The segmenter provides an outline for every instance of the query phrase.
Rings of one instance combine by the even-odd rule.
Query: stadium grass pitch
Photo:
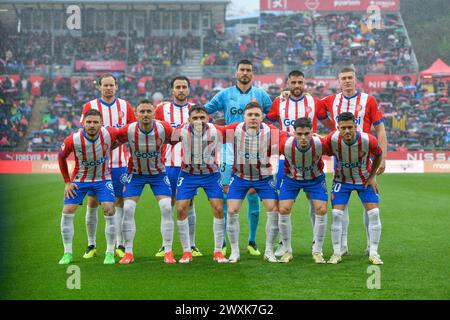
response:
[[[98,257],[87,261],[81,258],[87,242],[84,224],[85,206],[79,208],[75,217],[74,265],[79,266],[81,289],[67,289],[67,266],[57,265],[63,251],[59,227],[62,207],[63,183],[59,175],[0,175],[2,200],[1,225],[2,240],[0,245],[2,269],[0,294],[2,299],[176,299],[188,300],[193,299],[393,299],[450,299],[449,241],[450,211],[450,174],[384,174],[378,178],[381,200],[382,236],[379,251],[385,264],[379,267],[380,289],[368,289],[367,283],[374,283],[367,258],[364,254],[366,242],[361,205],[356,194],[352,195],[350,204],[349,253],[340,265],[315,265],[310,255],[312,234],[307,203],[303,194],[296,202],[292,219],[294,260],[288,264],[275,264],[264,262],[262,257],[251,256],[245,252],[248,234],[246,203],[240,214],[241,233],[240,237],[241,261],[236,264],[218,264],[212,261],[213,241],[212,214],[204,192],[200,191],[196,199],[197,225],[196,243],[204,255],[187,265],[167,265],[154,256],[161,244],[159,209],[147,186],[136,211],[135,263],[125,266],[117,264],[109,266],[102,265],[105,250],[104,221],[100,213],[97,234]],[[262,211],[257,240],[260,250],[264,250],[266,214]],[[323,256],[328,259],[332,252],[329,216]],[[175,230],[174,251],[177,261],[181,255],[181,247]],[[331,178],[328,174],[327,179],[330,188]]]

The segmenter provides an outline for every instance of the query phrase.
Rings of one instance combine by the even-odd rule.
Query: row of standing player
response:
[[[321,107],[321,102],[304,95],[304,78],[301,74],[293,72],[289,75],[288,80],[290,95],[289,99],[276,99],[273,104],[263,90],[252,86],[252,66],[250,62],[243,60],[238,63],[236,71],[236,86],[224,90],[217,95],[206,107],[210,113],[220,110],[224,111],[225,117],[225,124],[241,120],[243,116],[243,106],[251,100],[261,101],[265,111],[269,110],[268,119],[280,121],[280,127],[288,131],[292,126],[292,120],[304,115],[312,119],[314,130]],[[384,145],[386,141],[381,119],[374,118],[376,103],[373,98],[361,93],[355,92],[355,73],[351,70],[344,70],[338,75],[344,93],[324,99],[326,109],[328,109],[332,121],[342,110],[353,111],[357,117],[358,125],[365,131],[370,130],[371,124],[375,125],[380,142]],[[119,127],[134,121],[132,109],[126,101],[114,97],[117,86],[112,76],[103,76],[99,83],[102,94],[102,98],[87,103],[83,110],[83,114],[90,108],[99,110],[105,119],[103,125]],[[172,126],[176,127],[182,124],[188,117],[187,113],[190,106],[187,102],[189,94],[189,80],[181,77],[172,81],[174,103],[167,103],[157,108],[156,119],[168,120]],[[124,182],[126,175],[124,167],[126,163],[124,158],[125,150],[120,148],[112,152],[111,165],[116,194],[116,218],[123,221],[123,204],[122,189],[119,181]],[[89,197],[86,221],[89,243],[84,257],[92,257],[95,253],[95,234],[97,219],[96,208],[98,204],[93,197]],[[259,220],[259,200],[254,194],[249,197],[249,214],[250,236],[248,249],[251,253],[256,255],[260,254],[255,242],[257,225]],[[165,153],[166,162],[169,166],[168,171],[173,191],[179,174],[179,162],[181,157],[174,156],[177,146],[168,148]],[[189,215],[190,239],[194,253],[200,254],[195,245],[195,213]],[[123,257],[124,251],[122,233],[119,227],[117,233],[118,246],[115,252]],[[346,248],[346,225],[344,222],[343,239],[343,248]],[[384,167],[384,159],[380,167],[380,174]],[[191,201],[190,213],[194,212]],[[311,216],[314,217],[312,205]],[[326,105],[327,100],[332,107]],[[159,254],[164,253],[161,249]],[[334,108],[333,103],[337,104]]]

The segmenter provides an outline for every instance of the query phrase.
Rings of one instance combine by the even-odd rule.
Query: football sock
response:
[[[275,241],[279,231],[278,225],[279,221],[279,213],[277,212],[267,212],[266,233],[266,243],[265,252],[273,254],[273,249]]]
[[[378,253],[378,247],[379,241],[381,237],[381,233],[382,227],[380,219],[379,208],[374,208],[376,209],[369,210],[367,213],[369,221],[369,226],[370,248],[370,252],[369,254],[370,256],[379,254]]]
[[[189,230],[189,234],[190,242],[191,246],[195,246],[195,238],[196,218],[196,213],[194,203],[192,203],[188,210],[188,218]]]
[[[315,217],[314,234],[314,238],[313,253],[322,253],[323,243],[325,238],[326,232],[327,220],[327,216],[326,214],[324,215],[316,215]]]
[[[308,199],[309,203],[309,207],[310,219],[312,227],[313,229],[315,225],[315,217],[316,219],[315,209],[313,204],[313,200],[312,199]]]
[[[115,207],[115,215],[116,237],[116,246],[122,246],[124,245],[124,241],[122,232],[122,228],[123,214],[124,208],[122,207]]]
[[[260,212],[259,197],[256,193],[252,194],[248,194],[247,196],[248,202],[248,212],[249,234],[249,242],[253,242],[256,243],[256,238]]]
[[[369,228],[369,219],[368,214],[366,209],[364,207],[364,223],[366,232],[367,246],[369,249],[370,245]]]
[[[348,248],[347,237],[348,233],[349,217],[348,205],[347,204],[343,212],[342,221],[342,227],[341,246],[341,251],[345,250]]]
[[[341,254],[341,250],[342,228],[342,218],[344,214],[342,210],[333,209],[332,212],[332,218],[331,231],[334,254],[335,255],[339,255]]]
[[[225,232],[226,234],[227,217],[227,195],[225,194],[223,194],[223,207],[224,225],[224,236],[223,245],[226,245],[226,239]]]
[[[186,219],[182,220],[177,220],[178,229],[179,237],[183,250],[183,252],[191,252],[191,246],[189,236],[189,225],[187,217]]]
[[[109,253],[114,253],[114,251],[116,240],[116,230],[115,221],[116,221],[114,216],[105,216],[105,236],[107,244],[107,248],[106,252]]]
[[[61,234],[63,242],[64,248],[64,253],[72,253],[72,245],[74,233],[74,226],[73,222],[74,214],[67,214],[63,212],[62,214],[61,221]]]
[[[216,218],[214,217],[213,227],[214,237],[215,242],[214,240],[215,247],[214,251],[221,251],[224,240],[224,227],[225,221],[222,217],[222,219]]]
[[[136,202],[132,200],[128,199],[124,201],[124,213],[122,227],[122,232],[124,240],[126,252],[133,253],[133,243],[135,235],[136,230],[135,221],[135,216]]]
[[[282,242],[284,250],[290,252],[292,252],[291,239],[292,228],[291,221],[291,214],[280,214],[279,217],[279,224],[280,238]]]
[[[96,244],[96,232],[98,221],[98,207],[92,208],[88,206],[87,205],[87,209],[85,219],[86,230],[88,239],[89,246],[93,245],[94,247]]]
[[[239,215],[237,214],[232,214],[228,216],[227,225],[226,229],[227,229],[228,238],[230,243],[232,254],[234,253],[239,255],[239,242],[238,244],[239,237],[239,228],[240,230],[239,221]]]
[[[172,251],[172,247],[174,228],[174,223],[172,215],[172,211],[171,200],[170,198],[162,198],[158,203],[160,208],[161,214],[161,232],[163,239],[163,245],[166,252]]]

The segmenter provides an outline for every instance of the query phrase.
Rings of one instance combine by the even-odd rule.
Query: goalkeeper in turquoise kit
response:
[[[236,85],[222,90],[217,94],[213,98],[205,107],[210,115],[216,112],[223,112],[224,116],[224,122],[219,124],[229,124],[244,121],[244,109],[247,104],[252,101],[257,102],[263,106],[264,113],[268,112],[271,106],[272,102],[268,94],[261,88],[254,87],[252,84],[253,74],[253,64],[248,60],[240,60],[237,65],[235,74],[236,78]],[[256,242],[256,236],[259,219],[260,210],[259,197],[253,190],[249,192],[247,196],[248,202],[249,241],[247,248],[248,252],[252,255],[260,255]],[[232,167],[225,165],[226,148],[224,144],[221,166],[222,175],[231,175]],[[224,193],[224,215],[226,218],[227,208],[226,195]],[[223,254],[226,249],[224,244]]]

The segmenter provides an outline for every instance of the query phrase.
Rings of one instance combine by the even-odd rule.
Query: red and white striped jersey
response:
[[[170,142],[173,129],[168,123],[156,120],[154,120],[152,129],[148,132],[142,131],[137,121],[124,127],[119,130],[118,140],[122,143],[128,142],[130,157],[128,168],[130,173],[142,175],[154,175],[166,172],[161,155],[162,145]]]
[[[371,172],[371,163],[369,159],[371,154],[376,157],[382,154],[382,150],[380,147],[376,138],[370,134],[358,131],[354,143],[350,145],[347,145],[338,131],[330,133],[325,139],[325,142],[330,153],[330,155],[334,155],[336,159],[336,165],[334,177],[334,181],[343,183],[356,184],[365,184]]]
[[[87,137],[83,129],[72,134],[64,140],[59,151],[59,155],[63,158],[63,162],[73,151],[75,156],[75,166],[70,180],[78,182],[91,182],[102,181],[111,179],[110,173],[110,169],[108,165],[111,147],[115,142],[118,134],[117,129],[111,128],[106,128],[102,127],[97,139],[93,141],[87,138]],[[64,177],[66,182],[68,177]]]
[[[303,151],[299,149],[296,137],[292,136],[281,142],[280,149],[280,153],[285,155],[285,167],[286,175],[291,178],[297,180],[309,180],[314,179],[322,175],[323,173],[324,164],[322,160],[322,155],[329,154],[326,145],[322,139],[318,137],[311,137],[310,146],[307,150]]]
[[[290,97],[289,99],[283,101],[282,102],[278,96],[274,101],[266,117],[273,122],[278,121],[280,130],[293,133],[295,120],[302,117],[307,117],[311,119],[313,126],[313,132],[316,132],[317,124],[317,120],[327,119],[327,113],[321,101],[309,95],[304,95],[301,99],[295,100]]]
[[[260,126],[259,132],[255,135],[248,134],[244,121],[240,123],[234,123],[224,127],[224,132],[229,133],[229,130],[234,130],[234,158],[234,164],[233,173],[243,179],[254,181],[260,180],[268,177],[274,174],[271,158],[273,156],[278,158],[279,152],[279,139],[286,137],[286,133],[282,132],[274,126],[263,123]],[[227,137],[227,142],[229,141],[229,137]]]
[[[96,99],[88,102],[84,105],[80,122],[83,122],[83,115],[90,109],[98,110],[102,114],[103,122],[103,126],[107,128],[109,127],[120,128],[126,125],[137,121],[135,114],[130,104],[125,100],[117,98],[109,105],[100,99]],[[111,151],[110,160],[109,164],[110,168],[118,168],[127,166],[128,156],[126,149],[126,145],[122,145]]]
[[[383,115],[378,109],[378,105],[376,100],[374,97],[362,92],[357,92],[353,97],[346,97],[341,91],[341,93],[329,96],[322,99],[324,106],[328,113],[337,130],[337,124],[338,116],[343,112],[350,112],[354,114],[357,125],[360,130],[370,134],[372,125],[377,125],[383,121]]]
[[[211,123],[207,123],[202,133],[203,134],[196,134],[193,130],[191,124],[185,124],[176,131],[181,141],[183,158],[182,165],[182,170],[191,174],[208,174],[218,172],[218,155],[220,154],[224,138],[223,127]]]
[[[189,114],[189,110],[193,104],[188,103],[182,106],[178,105],[173,102],[168,102],[166,103],[162,103],[158,105],[155,111],[155,119],[168,122],[172,127],[176,129],[183,124],[188,122]],[[177,167],[181,167],[182,158],[181,149],[181,145],[182,144],[178,143],[174,145],[163,145],[162,155],[165,166]]]

